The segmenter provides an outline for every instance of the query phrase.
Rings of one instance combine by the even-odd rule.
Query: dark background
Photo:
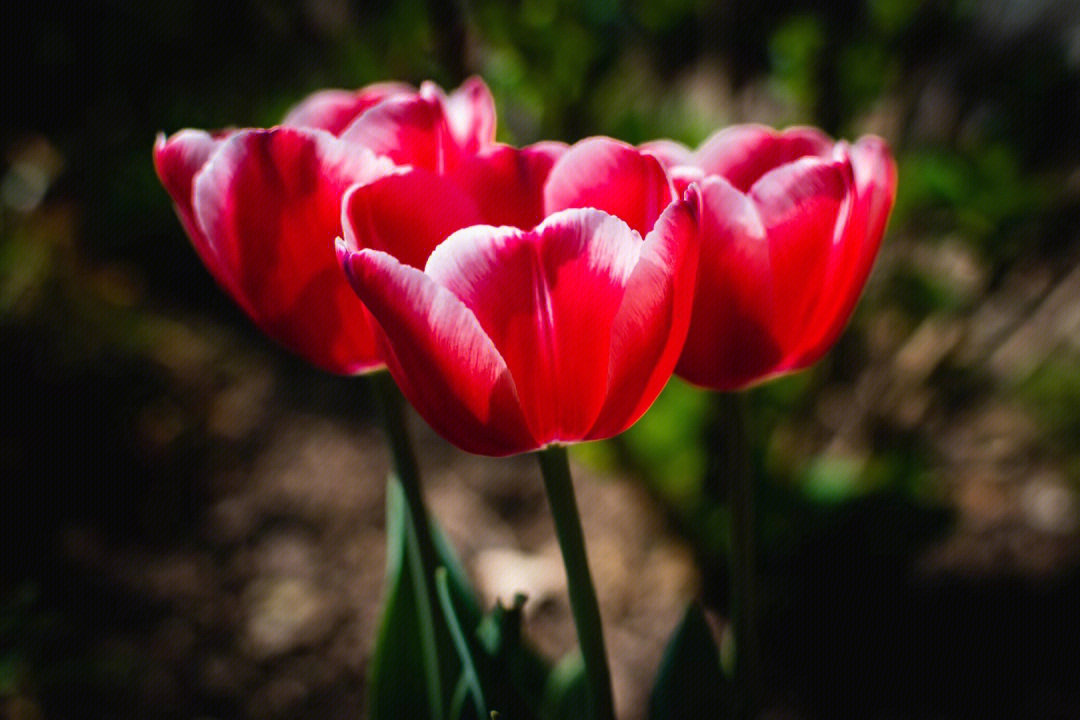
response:
[[[502,141],[518,143],[609,134],[633,143],[668,136],[694,145],[730,122],[812,123],[841,138],[874,132],[890,140],[900,165],[899,197],[876,269],[852,325],[832,352],[813,369],[748,392],[755,465],[760,476],[764,627],[770,704],[779,717],[1080,717],[1080,362],[1080,8],[1066,0],[799,2],[567,1],[142,3],[119,0],[78,5],[40,0],[0,24],[0,399],[0,477],[0,707],[10,717],[352,717],[362,713],[364,671],[380,598],[383,457],[363,382],[320,374],[261,338],[217,288],[192,251],[150,164],[154,133],[187,127],[270,126],[309,91],[394,79],[456,86],[467,74],[480,73],[496,96]],[[675,380],[638,426],[614,441],[578,448],[582,492],[598,494],[585,519],[613,645],[621,714],[642,718],[641,694],[683,602],[696,595],[723,619],[726,515],[711,469],[723,465],[723,418],[706,396]],[[551,558],[549,523],[534,469],[526,458],[498,465],[465,457],[429,435],[414,417],[431,479],[432,503],[484,590],[495,548],[521,561]],[[559,595],[534,577],[532,631],[542,649],[559,653],[573,643]],[[654,569],[671,583],[645,582]]]

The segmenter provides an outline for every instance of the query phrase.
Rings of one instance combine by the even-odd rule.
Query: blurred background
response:
[[[666,136],[694,145],[729,123],[814,124],[841,138],[874,132],[890,140],[900,165],[899,198],[873,276],[850,328],[814,369],[759,387],[747,395],[755,465],[759,476],[763,629],[770,713],[776,718],[1080,718],[1080,103],[1080,6],[1068,0],[760,0],[753,2],[566,0],[133,2],[69,3],[39,0],[0,25],[3,113],[0,135],[0,419],[0,715],[12,718],[362,718],[365,674],[382,592],[385,457],[363,382],[320,374],[263,339],[216,286],[191,249],[150,164],[154,133],[187,127],[268,126],[314,89],[432,78],[449,89],[474,72],[491,86],[499,111],[499,139],[518,144],[607,133],[633,143]],[[618,440],[579,447],[574,456],[585,527],[603,607],[621,717],[639,719],[663,647],[688,600],[702,598],[719,631],[726,609],[724,492],[715,479],[724,463],[723,418],[704,395],[675,380],[643,420]],[[574,645],[564,583],[538,474],[530,457],[496,463],[464,455],[436,439],[414,415],[432,505],[488,602],[526,590],[526,629],[552,658]]]

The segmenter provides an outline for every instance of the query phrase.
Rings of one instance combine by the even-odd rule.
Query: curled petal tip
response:
[[[434,82],[430,80],[423,80],[419,87],[419,95],[427,99],[431,99],[439,97],[443,94],[442,88]]]
[[[459,87],[459,91],[465,91],[471,93],[481,92],[482,91],[487,90],[487,85],[479,75],[471,75],[463,81]]]
[[[890,146],[887,140],[880,136],[875,134],[868,134],[860,137],[855,143],[859,145],[872,145],[886,151],[890,151]]]
[[[702,194],[697,182],[693,182],[685,190],[682,197],[683,202],[688,204],[692,210],[695,220],[699,220]]]
[[[343,238],[339,236],[335,240],[335,250],[339,263],[344,264],[345,259],[347,258],[351,251]]]

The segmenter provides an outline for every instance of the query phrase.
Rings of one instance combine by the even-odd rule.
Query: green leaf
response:
[[[396,720],[403,717],[412,720],[442,720],[442,690],[438,670],[431,667],[431,651],[424,646],[431,640],[424,633],[434,633],[429,614],[426,625],[418,601],[418,590],[412,569],[417,552],[404,494],[398,481],[392,477],[387,484],[387,501],[386,596],[381,624],[373,654],[369,681],[370,693],[370,717],[374,720]]]
[[[481,623],[483,613],[475,591],[452,546],[437,523],[432,518],[431,525],[432,538],[440,564],[447,570],[447,583],[453,602],[455,612],[467,636]]]
[[[697,604],[690,604],[681,623],[675,632],[664,654],[650,701],[649,720],[685,720],[689,718],[722,718],[728,691],[728,682],[721,669],[720,654],[713,637],[711,629]]]
[[[541,716],[544,690],[550,670],[548,664],[522,636],[522,618],[525,596],[518,594],[509,608],[499,603],[481,621],[474,634],[477,644],[474,656],[478,662],[478,671],[490,704],[508,717],[524,720]]]
[[[449,720],[464,720],[464,713],[466,705],[466,701],[470,698],[472,688],[468,677],[463,673],[459,678],[452,697],[450,705]]]
[[[482,706],[516,720],[535,720],[540,717],[543,691],[549,672],[548,664],[521,636],[523,596],[515,597],[514,605],[508,608],[499,603],[472,629],[465,628],[463,602],[453,594],[452,573],[440,569],[439,576],[446,575],[445,590],[440,583],[440,599],[444,616],[456,622],[461,636],[454,638],[461,654],[468,653],[468,661],[463,671],[451,705],[451,720],[470,716],[464,706],[481,706],[479,701],[466,702],[468,698],[478,695],[483,697]],[[472,664],[473,676],[469,676],[468,664]]]
[[[483,615],[477,596],[451,546],[433,518],[430,529],[440,565],[431,585],[437,596],[434,613],[424,612],[425,595],[417,583],[422,576],[416,539],[404,493],[398,481],[391,475],[387,493],[387,572],[384,614],[372,660],[370,680],[370,715],[373,720],[394,720],[401,718],[428,720],[486,718],[489,707],[517,720],[538,719],[550,667],[521,636],[523,597],[515,598],[515,605],[507,609],[498,604],[489,615]],[[434,674],[430,657],[437,658]]]
[[[439,567],[436,572],[435,581],[441,607],[453,642],[462,665],[461,677],[467,687],[479,717],[488,716],[487,705],[473,658],[473,654],[464,634],[451,597],[448,580],[448,573],[445,567]],[[459,705],[456,701],[460,691],[455,689],[455,711],[451,718],[458,718],[463,707],[463,703]]]
[[[588,720],[591,714],[589,692],[583,659],[579,651],[575,650],[562,658],[550,672],[544,692],[544,716],[552,720]]]
[[[453,706],[456,679],[461,675],[462,664],[453,642],[447,620],[435,597],[434,578],[426,579],[416,536],[404,491],[396,477],[391,474],[387,486],[387,569],[384,613],[373,656],[370,680],[371,720],[395,720],[401,716],[422,720],[444,720],[444,709]],[[439,565],[446,567],[448,593],[452,597],[457,619],[471,632],[480,621],[481,611],[475,594],[451,546],[433,518],[428,518]]]

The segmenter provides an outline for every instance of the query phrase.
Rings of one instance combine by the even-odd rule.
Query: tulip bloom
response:
[[[331,372],[350,374],[383,368],[368,313],[347,284],[334,254],[334,240],[342,234],[340,219],[342,198],[349,187],[396,172],[399,165],[410,165],[439,173],[452,171],[472,155],[494,144],[495,114],[493,99],[481,80],[473,78],[448,97],[434,84],[424,83],[418,91],[401,84],[376,84],[354,92],[331,90],[313,94],[288,113],[281,127],[212,133],[186,129],[168,138],[159,136],[154,149],[155,167],[199,256],[221,286],[268,336],[317,366]]]
[[[762,126],[746,125],[721,130],[695,152],[670,141],[659,141],[642,147],[663,162],[678,189],[696,181],[701,189],[702,248],[691,328],[675,373],[695,384],[722,390],[735,390],[778,374],[805,368],[819,359],[837,339],[850,318],[875,259],[895,196],[896,167],[885,142],[869,135],[851,145],[835,142],[812,128],[794,128],[780,132]]]
[[[670,204],[645,238],[618,218],[593,208],[555,212],[532,230],[483,225],[463,228],[438,245],[421,272],[376,249],[352,249],[346,241],[338,242],[338,253],[349,280],[380,325],[388,367],[404,394],[434,429],[457,446],[474,453],[499,456],[535,450],[549,445],[606,438],[627,429],[652,403],[672,372],[688,329],[698,251],[697,193],[691,188],[685,200]],[[352,222],[346,207],[346,230]]]
[[[453,172],[440,174],[418,167],[403,169],[351,189],[344,200],[342,224],[345,232],[339,251],[346,269],[375,257],[370,251],[384,251],[396,259],[395,273],[432,266],[435,257],[448,258],[447,236],[483,238],[501,248],[489,257],[475,250],[465,253],[465,240],[455,239],[454,244],[471,261],[491,263],[505,253],[505,267],[491,273],[516,272],[510,284],[530,282],[543,289],[545,280],[531,277],[536,269],[528,265],[529,250],[567,254],[572,241],[582,263],[594,252],[602,263],[616,262],[614,253],[637,247],[654,228],[671,242],[696,229],[696,211],[681,203],[661,225],[657,220],[673,201],[672,186],[658,160],[632,147],[608,138],[590,138],[571,147],[546,142],[520,149],[495,145],[462,160]],[[491,328],[489,341],[496,343],[520,406],[490,416],[467,397],[455,404],[452,393],[435,390],[444,377],[425,366],[439,354],[434,346],[426,346],[433,356],[414,349],[431,339],[405,338],[406,350],[395,348],[396,329],[386,328],[387,363],[406,396],[437,431],[462,448],[481,454],[504,455],[536,449],[550,443],[605,437],[621,432],[647,408],[661,388],[689,318],[681,312],[671,316],[662,355],[620,358],[620,384],[634,383],[630,368],[641,375],[631,401],[612,398],[603,418],[596,414],[608,380],[589,375],[558,377],[553,365],[537,366],[538,337],[504,337],[501,330]],[[544,383],[560,381],[594,389],[581,395],[582,407],[575,410],[569,395],[563,413],[580,412],[594,421],[594,428],[534,405],[536,398],[567,394],[567,387],[552,391]],[[609,302],[629,278],[608,279],[615,287],[594,289],[583,279],[579,298],[559,294],[560,302],[576,308],[588,307],[590,293],[604,292]],[[409,310],[362,287],[358,270],[352,276],[358,294],[389,313]],[[649,328],[650,318],[628,318],[626,322],[639,322],[647,335],[639,352],[657,349],[659,326]],[[505,310],[526,316],[537,308],[509,305],[509,298],[490,298],[484,302],[506,303]],[[486,370],[453,370],[462,374],[449,384],[468,393],[466,375]],[[687,298],[686,264],[679,259],[679,298]],[[651,313],[671,313],[670,298],[652,301]],[[581,346],[598,363],[614,350]],[[559,210],[593,208],[583,215],[554,216]],[[645,260],[639,275],[646,278],[652,260]],[[523,300],[538,301],[531,291]],[[646,365],[656,361],[663,372]],[[463,335],[466,346],[475,340]],[[595,336],[602,345],[607,335]],[[659,284],[653,291],[667,293]]]

